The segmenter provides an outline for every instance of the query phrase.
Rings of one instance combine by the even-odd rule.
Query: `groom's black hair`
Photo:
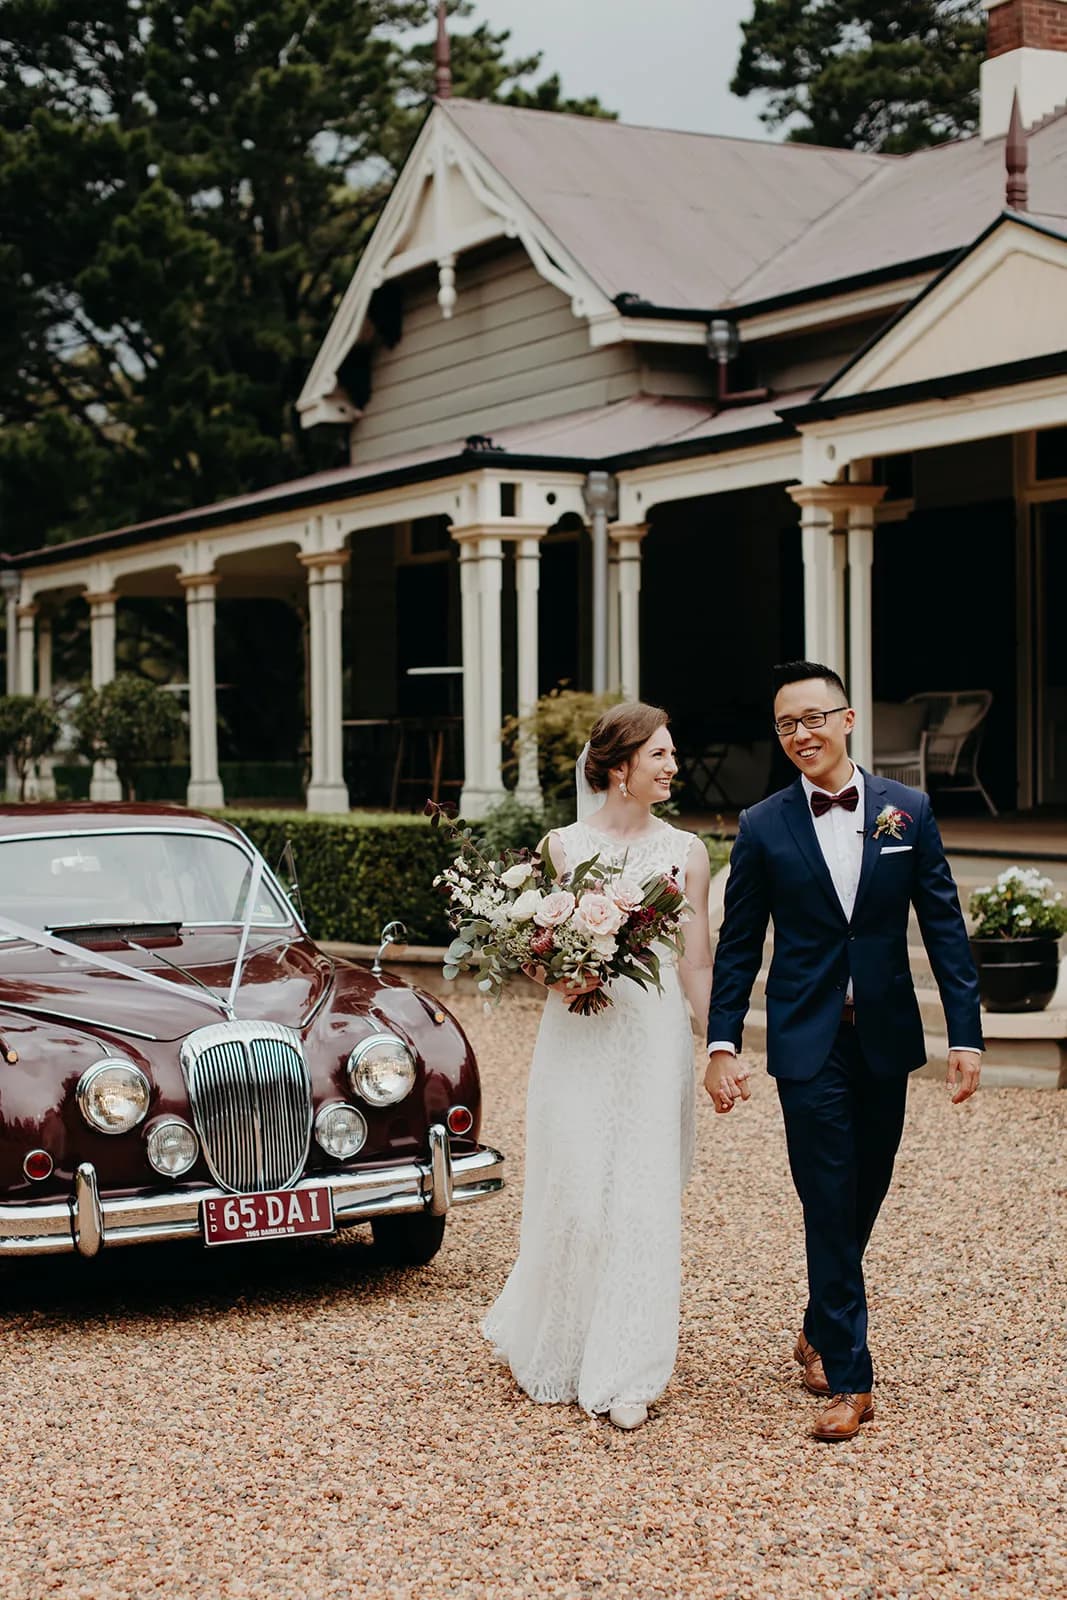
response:
[[[796,682],[819,678],[840,692],[847,702],[848,694],[843,681],[839,674],[831,668],[821,663],[802,660],[777,664],[772,667],[773,692],[775,696],[783,686]]]

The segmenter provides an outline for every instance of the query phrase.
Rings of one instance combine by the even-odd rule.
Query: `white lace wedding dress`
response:
[[[501,1294],[485,1318],[481,1329],[527,1393],[537,1402],[578,1402],[590,1414],[658,1398],[669,1380],[678,1350],[681,1194],[692,1164],[694,1117],[694,1051],[688,1011],[673,958],[663,951],[662,994],[619,980],[611,988],[613,1007],[590,1017],[572,1015],[560,993],[549,991],[535,1047],[528,1090],[525,1181],[519,1256]],[[583,821],[557,831],[569,870],[597,853],[640,882],[654,871],[684,870],[693,835],[663,824],[627,850]]]

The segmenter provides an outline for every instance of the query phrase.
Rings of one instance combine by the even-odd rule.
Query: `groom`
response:
[[[795,1352],[807,1389],[828,1399],[812,1431],[827,1442],[851,1438],[874,1413],[862,1257],[890,1181],[904,1120],[908,1074],[925,1062],[923,1029],[908,962],[908,913],[913,905],[944,1007],[949,1041],[948,1076],[954,1104],[969,1098],[978,1087],[982,1041],[977,980],[958,899],[927,796],[854,767],[846,745],[856,718],[838,673],[818,663],[797,662],[775,668],[774,728],[783,750],[802,776],[790,787],[742,813],[732,854],[709,1013],[706,1088],[720,1113],[749,1098],[746,1069],[737,1059],[752,987],[761,966],[768,921],[774,920],[773,954],[766,984],[768,1070],[777,1081],[791,1171],[804,1211],[809,1299]]]

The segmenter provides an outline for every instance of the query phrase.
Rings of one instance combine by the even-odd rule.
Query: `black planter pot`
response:
[[[1046,1009],[1057,987],[1059,964],[1058,939],[1047,937],[1009,939],[991,938],[971,938],[970,943],[978,971],[981,1000],[984,1009],[999,1012],[1031,1012]]]

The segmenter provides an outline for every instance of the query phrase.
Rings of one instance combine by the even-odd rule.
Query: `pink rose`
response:
[[[554,927],[566,922],[574,910],[576,902],[573,894],[568,891],[558,890],[544,896],[540,906],[534,915],[533,920],[542,927]]]
[[[577,925],[593,936],[610,936],[616,934],[625,920],[624,914],[611,898],[604,894],[590,891],[584,895],[579,903],[575,919]]]
[[[641,886],[631,879],[624,877],[620,877],[607,887],[611,898],[617,906],[625,912],[633,911],[641,905],[643,898],[643,892]]]

